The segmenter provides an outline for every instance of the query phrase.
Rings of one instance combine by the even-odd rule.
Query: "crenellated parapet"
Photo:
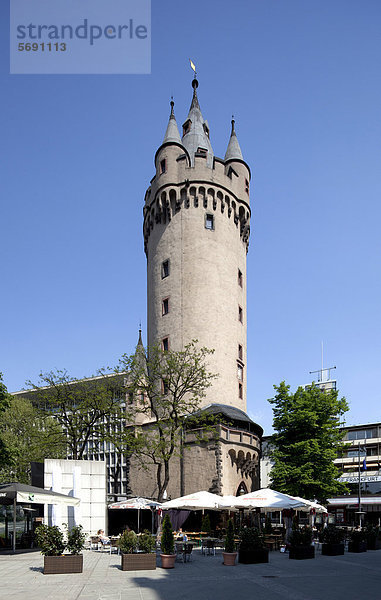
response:
[[[152,198],[150,193],[146,197],[146,203],[144,209],[144,222],[143,227],[145,251],[148,255],[148,242],[151,232],[155,226],[168,224],[181,210],[192,210],[197,209],[201,211],[214,213],[218,212],[234,225],[248,251],[250,231],[250,221],[251,211],[249,205],[224,187],[217,185],[210,185],[210,181],[191,182],[187,180],[177,184],[169,184],[159,188]]]

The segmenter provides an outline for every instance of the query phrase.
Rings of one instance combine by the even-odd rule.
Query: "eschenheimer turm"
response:
[[[145,195],[144,218],[144,245],[147,258],[147,308],[148,346],[161,343],[163,349],[180,350],[193,339],[216,352],[209,357],[209,369],[219,374],[203,401],[204,411],[222,415],[226,424],[219,427],[219,440],[212,439],[209,444],[196,444],[190,433],[185,441],[190,447],[183,464],[177,467],[184,470],[177,479],[173,466],[169,493],[172,497],[202,489],[225,494],[235,494],[257,488],[259,481],[258,462],[262,429],[246,415],[247,349],[246,259],[250,233],[250,170],[243,158],[233,120],[229,142],[223,159],[215,157],[211,143],[209,125],[202,115],[197,94],[198,82],[196,78],[192,81],[193,95],[189,112],[179,134],[172,100],[169,121],[163,141],[155,155],[156,172]],[[144,487],[148,482],[143,472],[135,493],[155,492]],[[133,475],[129,481],[137,481]]]

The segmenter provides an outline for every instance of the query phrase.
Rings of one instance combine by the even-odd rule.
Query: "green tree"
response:
[[[0,418],[5,410],[9,407],[11,396],[8,392],[6,387],[3,381],[3,373],[0,372]],[[7,464],[10,458],[4,442],[0,436],[0,468]]]
[[[110,432],[119,427],[125,416],[124,405],[126,390],[124,384],[124,374],[111,374],[104,369],[99,369],[95,377],[79,379],[70,377],[66,370],[57,370],[46,373],[41,373],[38,384],[27,382],[34,392],[29,395],[32,402],[37,407],[46,415],[53,415],[60,428],[57,434],[57,441],[65,444],[67,451],[67,455],[74,459],[82,459],[90,443],[95,450],[100,442],[106,439]]]
[[[290,387],[283,382],[278,386],[273,386],[276,391],[275,397],[269,400],[273,407],[273,425],[275,432],[272,436],[270,456],[274,463],[270,473],[271,487],[279,491],[309,499],[315,498],[323,503],[330,496],[348,491],[345,485],[337,481],[339,473],[333,461],[346,446],[342,441],[343,435],[339,428],[343,425],[342,418],[348,408],[345,398],[338,399],[337,390],[324,391],[313,384],[305,389],[300,386],[294,394],[290,393]]]
[[[0,441],[6,452],[6,458],[3,462],[0,469],[0,482],[15,481],[26,483],[30,483],[31,461],[41,462],[46,458],[63,458],[65,454],[65,446],[62,442],[62,432],[58,423],[50,416],[45,415],[33,406],[29,400],[20,396],[11,396],[8,406],[0,415]]]
[[[132,356],[125,355],[120,362],[120,368],[128,374],[128,384],[130,392],[130,422],[141,423],[141,427],[135,427],[134,440],[128,435],[126,445],[140,460],[143,467],[154,466],[156,470],[156,480],[158,492],[158,500],[161,501],[170,479],[170,463],[173,456],[179,456],[183,450],[182,439],[184,426],[201,422],[202,417],[195,416],[206,391],[211,385],[216,376],[207,370],[207,357],[214,352],[204,347],[197,348],[197,340],[193,340],[180,351],[163,351],[159,345],[145,350],[142,345]]]

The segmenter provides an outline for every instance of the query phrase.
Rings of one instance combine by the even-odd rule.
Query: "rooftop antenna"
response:
[[[324,380],[331,380],[331,370],[336,369],[336,366],[328,367],[329,368],[324,368],[324,364],[323,345],[323,341],[321,341],[321,369],[308,372],[311,374],[318,373],[318,382],[323,382]],[[324,373],[325,373],[328,372],[328,377],[329,378],[325,379]]]

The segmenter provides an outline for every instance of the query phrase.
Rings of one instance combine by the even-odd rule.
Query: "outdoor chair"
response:
[[[184,563],[186,562],[190,562],[193,548],[193,544],[185,543],[176,543],[175,545],[176,557],[176,561],[178,557],[182,557],[181,558]]]
[[[180,543],[175,543],[175,545],[176,561],[179,557],[184,563],[184,544],[179,542]]]
[[[106,550],[108,550],[111,555],[112,549],[112,543],[110,539],[108,540],[100,540],[101,551]]]
[[[91,536],[90,539],[90,550],[98,550],[99,548],[100,540],[99,536]]]
[[[193,548],[193,544],[189,543],[185,543],[184,546],[183,552],[184,562],[190,562]],[[188,560],[187,558],[188,556]]]
[[[214,556],[215,554],[215,541],[213,540],[204,540],[202,546],[202,554],[206,554],[210,555],[213,553]]]

